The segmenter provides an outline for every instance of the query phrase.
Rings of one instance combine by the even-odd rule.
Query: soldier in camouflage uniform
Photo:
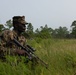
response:
[[[14,27],[12,31],[11,30],[7,30],[3,31],[0,37],[1,37],[0,44],[0,58],[2,58],[6,55],[8,54],[11,55],[19,54],[20,55],[24,55],[25,53],[25,51],[20,48],[21,47],[16,46],[12,40],[15,38],[17,40],[21,43],[21,45],[25,46],[26,42],[26,40],[24,36],[23,37],[22,32],[25,32],[26,26],[26,24],[28,24],[25,20],[25,16],[14,16],[13,19],[13,27]]]

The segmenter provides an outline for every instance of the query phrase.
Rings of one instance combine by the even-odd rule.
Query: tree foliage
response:
[[[53,30],[52,36],[56,38],[66,38],[66,35],[70,33],[69,32],[67,28],[65,27],[61,27],[61,26],[57,29]]]
[[[11,19],[5,22],[7,23],[5,25],[7,29],[11,29],[13,27]]]
[[[33,35],[33,27],[31,23],[30,22],[27,26],[27,30],[26,31],[30,38],[31,37],[32,39]]]
[[[44,38],[51,38],[52,28],[48,28],[48,26],[47,25],[43,26],[45,27],[41,26],[39,31],[38,27],[35,31],[37,33],[35,33],[37,37]]]
[[[0,32],[2,32],[5,28],[3,24],[0,24]]]
[[[73,21],[71,26],[72,28],[72,33],[71,33],[76,39],[76,21]]]

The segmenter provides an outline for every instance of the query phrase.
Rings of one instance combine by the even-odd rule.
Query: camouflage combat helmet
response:
[[[29,24],[25,21],[25,16],[14,16],[13,19],[13,24],[19,23],[27,25],[25,24]]]

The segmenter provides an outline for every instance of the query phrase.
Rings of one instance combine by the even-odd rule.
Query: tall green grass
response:
[[[21,56],[22,61],[17,64],[17,59],[20,57],[15,57],[7,56],[7,62],[4,62],[0,61],[0,75],[75,75],[76,73],[76,40],[74,39],[68,39],[70,40],[66,39],[36,39],[34,40],[28,40],[28,44],[35,48],[36,48],[36,50],[35,54],[38,54],[36,55],[46,63],[48,64],[48,69],[44,68],[46,67],[40,63],[36,65],[32,65],[32,62],[31,61],[26,64],[26,63],[23,62],[27,59],[26,58],[22,57]]]

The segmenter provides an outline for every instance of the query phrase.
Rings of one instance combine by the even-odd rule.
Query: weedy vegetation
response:
[[[36,50],[35,54],[46,63],[48,64],[48,68],[44,68],[46,67],[40,63],[35,65],[30,61],[28,63],[24,63],[26,59],[27,58],[21,57],[21,60],[22,58],[21,62],[18,63],[17,59],[20,57],[16,56],[6,56],[7,59],[6,60],[8,61],[4,62],[0,61],[0,75],[76,75],[76,39],[34,39],[32,40],[28,40],[28,44],[35,48]]]

